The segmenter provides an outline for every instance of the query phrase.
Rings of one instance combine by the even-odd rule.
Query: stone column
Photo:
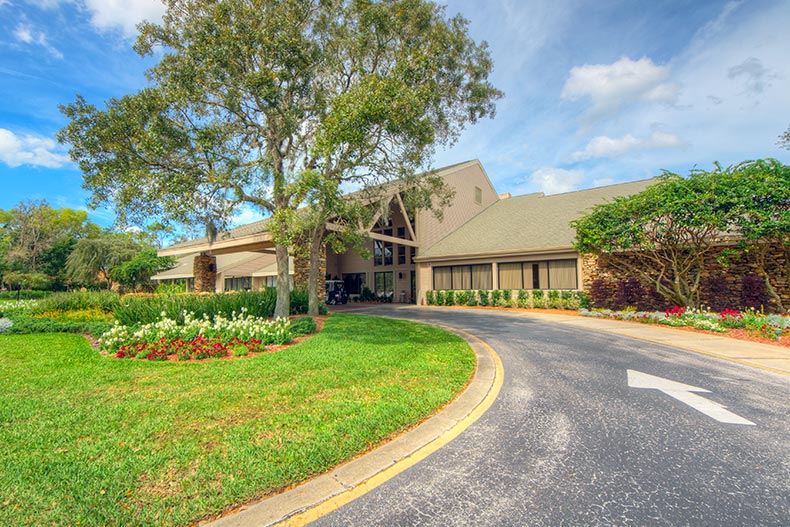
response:
[[[194,283],[194,288],[195,292],[216,292],[216,283],[217,271],[216,256],[205,254],[195,256],[193,265]]]

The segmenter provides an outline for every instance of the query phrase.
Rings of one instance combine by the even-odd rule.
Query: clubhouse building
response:
[[[390,295],[394,302],[423,304],[427,290],[545,289],[562,290],[585,289],[590,280],[589,264],[573,249],[575,233],[569,224],[594,205],[640,192],[655,181],[650,179],[546,196],[542,193],[513,196],[497,193],[480,162],[473,160],[442,168],[436,171],[455,192],[452,204],[444,209],[441,222],[429,211],[419,210],[412,214],[407,211],[400,193],[395,191],[383,196],[389,216],[380,213],[367,228],[370,239],[367,246],[372,257],[366,260],[351,250],[339,255],[327,247],[325,269],[327,278],[341,280],[352,298],[366,287],[378,295]],[[160,250],[159,255],[174,255],[179,257],[176,267],[155,276],[154,280],[163,282],[186,281],[188,289],[224,291],[261,288],[274,285],[276,278],[274,243],[264,220],[221,233],[211,244],[203,237]],[[307,279],[307,262],[292,262],[292,280],[298,283]]]

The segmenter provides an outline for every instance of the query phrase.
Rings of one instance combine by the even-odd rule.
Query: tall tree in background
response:
[[[790,150],[790,125],[787,130],[780,135],[777,143],[780,147],[785,149]]]
[[[278,265],[276,316],[288,316],[288,249],[297,234],[296,211],[314,188],[306,179],[320,175],[330,182],[318,186],[339,194],[345,182],[365,187],[419,173],[427,164],[436,145],[452,143],[466,124],[494,114],[494,101],[502,95],[486,81],[492,67],[485,43],[478,45],[468,36],[467,21],[460,16],[446,18],[444,8],[425,0],[344,1],[340,0],[192,0],[170,0],[162,26],[144,23],[135,49],[144,55],[162,48],[162,61],[148,72],[153,87],[109,103],[103,112],[80,99],[62,109],[72,121],[58,137],[71,145],[71,157],[79,162],[95,204],[112,202],[121,217],[139,211],[185,222],[221,223],[238,204],[252,204],[271,217]]]

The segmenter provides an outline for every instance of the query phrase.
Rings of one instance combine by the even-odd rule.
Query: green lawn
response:
[[[302,481],[360,453],[436,411],[465,386],[474,369],[474,354],[463,340],[444,331],[424,325],[356,315],[332,315],[319,335],[283,351],[240,360],[188,363],[123,360],[101,357],[82,336],[58,334],[0,336],[0,525],[69,525],[186,525],[235,505]]]

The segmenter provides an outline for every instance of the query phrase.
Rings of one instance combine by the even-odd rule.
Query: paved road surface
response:
[[[373,491],[311,524],[319,526],[629,526],[789,526],[790,518],[790,378],[649,342],[530,320],[527,316],[470,310],[382,308],[375,312],[456,326],[480,336],[499,353],[505,368],[504,385],[496,402],[480,420],[444,448]],[[756,425],[723,424],[658,390],[628,387],[627,369],[710,390],[699,394]]]

